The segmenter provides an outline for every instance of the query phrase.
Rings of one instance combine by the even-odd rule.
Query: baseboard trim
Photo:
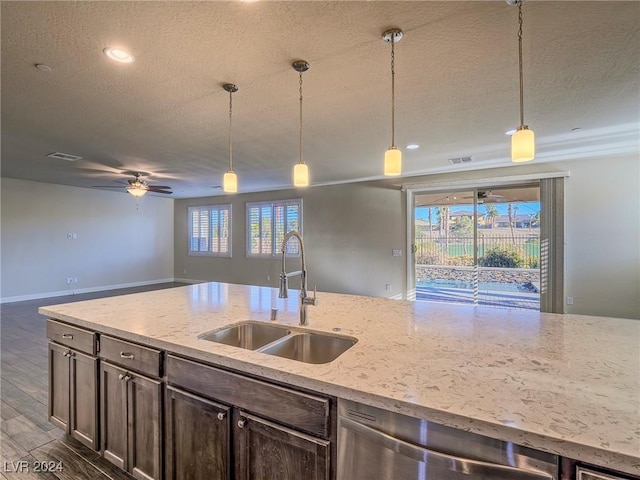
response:
[[[180,278],[176,278],[172,281],[177,282],[192,284],[205,283],[211,281],[209,280],[200,280],[196,279]]]
[[[46,298],[88,293],[134,287],[173,282],[198,283],[201,281],[194,281],[172,278],[166,278],[164,279],[159,279],[139,282],[135,282],[96,287],[49,292],[0,298],[0,304],[16,302]]]

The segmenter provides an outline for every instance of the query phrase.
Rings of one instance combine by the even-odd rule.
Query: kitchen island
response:
[[[212,282],[157,291],[44,307],[39,308],[40,314],[77,326],[272,381],[362,403],[636,475],[640,474],[640,321],[575,315],[544,314],[536,312],[403,301],[318,292],[319,305],[308,308],[309,327],[298,327],[298,293],[291,290],[289,299],[277,299],[277,289]],[[357,338],[357,343],[329,364],[309,364],[199,339],[201,334],[244,320],[270,323],[271,308],[278,308],[277,324]]]

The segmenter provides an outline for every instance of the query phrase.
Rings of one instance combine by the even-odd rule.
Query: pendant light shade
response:
[[[523,23],[522,6],[523,0],[507,0],[507,4],[518,6],[518,31],[519,61],[519,83],[520,105],[520,124],[511,139],[511,160],[515,163],[520,163],[530,161],[535,158],[535,136],[533,130],[530,130],[528,126],[524,124],[524,84],[523,77],[522,30]]]
[[[391,145],[385,153],[384,162],[384,176],[399,176],[402,172],[402,153],[395,145],[395,51],[394,47],[395,43],[400,41],[403,37],[403,32],[399,29],[392,29],[383,33],[382,40],[391,44],[391,96],[392,104],[391,127]]]
[[[535,137],[534,132],[525,125],[518,128],[516,132],[512,135],[511,142],[511,154],[512,162],[519,163],[530,161],[535,158]]]
[[[224,84],[223,89],[229,93],[229,163],[228,170],[223,177],[223,191],[226,193],[236,193],[238,190],[238,183],[237,176],[233,170],[232,159],[232,94],[238,91],[238,87],[233,84]]]
[[[237,189],[238,185],[237,180],[237,176],[234,171],[229,171],[224,174],[223,179],[223,191],[227,193],[237,193]]]
[[[299,187],[309,186],[309,170],[307,165],[303,163],[299,163],[294,165],[293,176],[293,180],[294,186]]]
[[[401,151],[397,148],[392,146],[387,150],[385,154],[384,165],[384,176],[397,176],[401,175],[401,170],[402,156]]]
[[[309,170],[303,159],[303,121],[302,110],[303,104],[302,85],[303,87],[302,73],[307,71],[311,66],[305,61],[301,60],[293,63],[292,66],[299,74],[299,144],[299,162],[294,165],[293,174],[293,184],[297,187],[305,187],[309,185]]]

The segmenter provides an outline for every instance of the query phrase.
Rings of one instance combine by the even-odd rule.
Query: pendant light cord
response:
[[[394,49],[395,39],[393,33],[391,36],[391,66],[392,104],[391,126],[392,138],[391,147],[395,147],[395,54]]]
[[[229,172],[233,172],[232,163],[232,91],[229,92],[230,97],[229,102]]]
[[[299,134],[299,163],[304,165],[303,154],[303,95],[302,91],[303,86],[302,71],[299,71],[299,99],[300,103],[299,108],[299,121],[300,125]]]
[[[523,92],[524,88],[523,81],[523,50],[522,46],[523,30],[522,0],[518,0],[518,17],[519,27],[518,32],[519,54],[519,79],[520,101],[520,125],[523,126],[524,124],[524,101]]]

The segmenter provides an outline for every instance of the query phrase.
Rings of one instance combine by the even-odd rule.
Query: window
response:
[[[210,206],[189,207],[188,211],[189,225],[189,255],[197,255],[231,257],[231,204]]]
[[[247,203],[247,257],[271,257],[280,255],[280,247],[285,234],[292,230],[302,233],[302,199],[269,202]],[[299,250],[298,240],[293,238],[288,242],[286,252],[287,256],[299,256]]]

